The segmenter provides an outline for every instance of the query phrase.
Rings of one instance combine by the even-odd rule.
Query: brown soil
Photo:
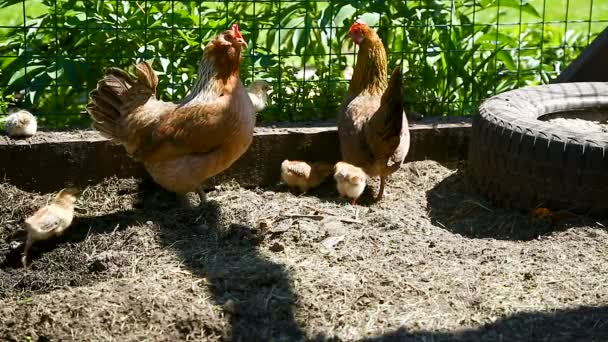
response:
[[[296,197],[279,188],[246,190],[229,183],[209,193],[209,202],[201,209],[188,210],[177,207],[174,197],[148,184],[114,179],[84,191],[74,224],[63,238],[35,245],[30,269],[19,267],[21,221],[52,196],[23,192],[7,184],[0,185],[0,340],[195,340],[273,341],[321,340],[420,341],[574,341],[608,340],[608,233],[603,223],[583,216],[551,226],[545,221],[532,219],[528,214],[496,208],[474,193],[463,171],[428,161],[411,163],[392,178],[384,202],[370,205],[371,192],[365,193],[361,206],[354,207],[336,198],[331,182],[312,194]]]
[[[100,140],[104,138],[97,132],[92,130],[75,130],[63,131],[51,130],[53,131],[38,130],[34,136],[26,138],[12,138],[6,135],[4,131],[0,131],[0,144],[9,145],[14,145],[19,144],[24,145],[40,143],[45,143],[61,141],[62,142],[68,141],[95,140]]]

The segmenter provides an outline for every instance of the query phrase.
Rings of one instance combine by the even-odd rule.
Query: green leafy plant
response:
[[[27,1],[25,6],[41,6],[23,23],[0,33],[0,87],[6,96],[1,99],[38,112],[42,124],[54,126],[85,125],[89,119],[82,111],[88,99],[88,94],[108,66],[127,67],[142,59],[151,60],[160,77],[159,95],[162,100],[178,100],[184,96],[192,84],[204,45],[218,33],[237,19],[250,46],[243,61],[242,76],[246,84],[257,78],[272,81],[274,90],[269,107],[260,116],[263,121],[308,121],[334,118],[348,84],[343,75],[344,68],[354,65],[356,49],[347,38],[347,29],[357,17],[376,28],[388,49],[390,66],[402,65],[405,73],[407,109],[429,115],[465,115],[474,113],[480,101],[493,94],[521,86],[545,83],[560,72],[583,48],[575,43],[584,33],[579,26],[566,30],[555,24],[538,25],[526,24],[500,26],[509,17],[530,18],[542,23],[543,11],[527,0],[449,0],[391,1],[369,0],[341,1],[235,1],[227,2],[161,1],[41,0]],[[0,0],[0,10],[14,5],[19,16],[23,0]]]

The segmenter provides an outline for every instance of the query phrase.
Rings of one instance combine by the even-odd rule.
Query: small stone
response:
[[[342,236],[330,236],[321,241],[320,245],[320,249],[322,253],[328,253],[335,248],[335,246],[344,240],[344,235],[340,235]]]
[[[270,232],[274,234],[278,234],[283,233],[289,230],[293,224],[293,220],[291,219],[287,219],[281,221],[276,225],[270,229]]]
[[[232,299],[228,299],[223,305],[223,309],[227,312],[233,314],[237,312],[237,306],[236,302]]]
[[[206,224],[198,224],[200,225],[195,225],[193,228],[196,233],[201,234],[207,234],[209,230],[209,226]]]
[[[117,257],[113,252],[109,251],[105,251],[92,256],[89,260],[90,262],[88,266],[89,272],[95,273],[99,272],[103,272],[117,267],[113,260]]]
[[[261,232],[265,232],[269,230],[271,227],[273,223],[273,221],[265,218],[266,219],[261,219],[257,221],[258,228]]]
[[[329,236],[342,236],[346,234],[347,230],[340,220],[336,218],[332,217],[327,217],[322,220],[320,224],[323,231]]]
[[[9,246],[10,250],[14,250],[18,249],[21,245],[21,243],[17,241],[11,241],[9,244]]]
[[[271,251],[276,253],[284,251],[285,247],[281,244],[277,242],[276,242],[272,244],[269,249]]]

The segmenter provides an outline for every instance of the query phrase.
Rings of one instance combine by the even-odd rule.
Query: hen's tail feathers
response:
[[[383,104],[388,104],[392,106],[391,108],[403,107],[403,77],[400,66],[396,66],[393,70],[388,86],[385,91],[382,97],[381,102]]]
[[[381,105],[385,106],[388,113],[385,118],[385,124],[388,129],[385,134],[388,136],[399,136],[403,122],[403,113],[404,109],[403,94],[403,78],[401,66],[397,66],[393,70],[388,86],[381,99]]]
[[[93,127],[106,137],[113,140],[124,141],[123,124],[121,119],[126,116],[135,108],[139,105],[146,103],[150,96],[155,95],[158,82],[158,78],[148,62],[142,62],[136,66],[136,76],[118,68],[109,68],[103,78],[97,83],[97,87],[90,94],[90,101],[86,108],[94,122]]]
[[[138,81],[145,85],[151,90],[154,95],[156,92],[159,80],[156,74],[149,63],[145,62],[136,65]]]

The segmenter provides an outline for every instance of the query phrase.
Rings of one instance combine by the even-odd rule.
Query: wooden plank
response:
[[[55,191],[70,183],[79,186],[98,183],[111,176],[140,178],[148,176],[142,165],[133,161],[126,155],[122,146],[111,144],[95,132],[80,132],[72,137],[69,132],[47,133],[46,141],[29,142],[4,139],[0,146],[0,175],[7,181],[25,190],[44,192]],[[285,159],[295,159],[313,161],[320,160],[334,162],[339,159],[339,145],[336,127],[329,126],[317,127],[275,128],[257,129],[250,149],[227,170],[209,180],[207,185],[211,187],[227,180],[234,180],[244,187],[266,186],[274,184],[280,180],[280,163]],[[407,161],[430,159],[440,161],[452,161],[466,159],[471,123],[470,118],[454,118],[441,120],[433,119],[411,125],[411,148]]]

